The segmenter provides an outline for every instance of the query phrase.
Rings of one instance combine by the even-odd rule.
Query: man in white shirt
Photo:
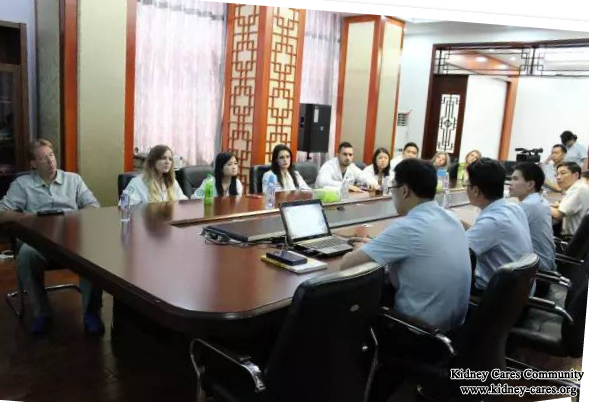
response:
[[[558,192],[562,192],[562,189],[558,186],[556,178],[557,174],[556,171],[556,167],[562,163],[565,159],[567,155],[567,148],[561,144],[557,144],[552,147],[552,151],[550,155],[546,160],[541,166],[545,176],[544,186],[553,191]]]
[[[417,158],[419,153],[419,147],[413,142],[409,142],[404,146],[402,154],[394,157],[391,161],[390,166],[391,171],[403,160],[413,158]]]
[[[581,178],[581,169],[577,163],[573,162],[564,162],[557,167],[557,180],[558,184],[564,191],[564,198],[558,203],[553,204],[551,211],[554,222],[562,222],[562,234],[571,236],[574,235],[581,222],[583,216],[589,213],[589,187]]]
[[[566,162],[575,162],[581,167],[583,171],[587,169],[587,162],[588,152],[587,147],[577,143],[577,136],[569,131],[565,131],[560,135],[562,144],[567,147],[567,155],[565,159]]]
[[[354,150],[352,146],[349,142],[342,142],[338,148],[338,155],[334,158],[324,163],[320,170],[316,180],[316,187],[325,187],[330,186],[341,187],[344,180],[348,181],[349,185],[349,191],[356,192],[363,192],[359,186],[365,185],[371,189],[375,189],[379,186],[375,180],[367,175],[353,163],[354,154]]]

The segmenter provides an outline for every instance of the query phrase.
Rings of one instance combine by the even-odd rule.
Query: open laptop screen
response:
[[[314,203],[305,203],[301,205],[289,205],[283,204],[281,209],[286,231],[292,241],[299,241],[304,239],[321,235],[328,236],[330,232],[320,202]]]

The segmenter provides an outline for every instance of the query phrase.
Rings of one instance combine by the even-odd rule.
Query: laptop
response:
[[[345,239],[332,235],[320,200],[313,199],[303,201],[285,202],[281,204],[280,209],[281,216],[287,236],[287,243],[298,249],[315,252],[323,256],[333,256],[343,254],[354,249]]]

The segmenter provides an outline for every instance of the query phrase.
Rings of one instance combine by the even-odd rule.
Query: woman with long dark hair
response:
[[[218,154],[215,159],[214,170],[214,181],[213,195],[214,197],[223,196],[237,196],[243,194],[243,185],[237,177],[238,175],[238,163],[236,155],[234,153],[227,151]],[[206,179],[195,192],[191,198],[195,199],[204,197]]]
[[[142,203],[161,202],[181,200],[188,199],[181,189],[175,178],[173,162],[173,153],[169,147],[165,145],[156,145],[150,150],[145,163],[145,169],[142,174],[132,179],[125,189],[129,194],[131,205]]]
[[[384,183],[384,187],[389,186],[392,179],[392,174],[390,153],[386,148],[380,147],[375,150],[372,159],[372,163],[364,168],[363,172],[366,177],[377,182],[380,189],[383,189],[383,180],[387,179],[388,183]]]
[[[283,144],[279,144],[274,147],[272,155],[271,169],[262,176],[262,190],[265,194],[267,189],[269,180],[273,173],[276,177],[276,191],[310,190],[310,187],[306,183],[298,171],[296,171],[293,163],[292,162],[292,153],[289,147]]]

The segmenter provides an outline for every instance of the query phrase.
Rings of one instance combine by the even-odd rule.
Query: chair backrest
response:
[[[180,169],[176,172],[176,178],[184,194],[189,198],[198,188],[207,176],[210,174],[214,175],[214,168],[209,165],[199,165],[197,166],[187,166]]]
[[[454,367],[470,368],[472,370],[490,370],[496,368],[505,370],[505,357],[506,341],[511,329],[519,317],[527,302],[539,263],[539,257],[535,254],[528,254],[518,261],[503,266],[495,272],[483,294],[478,306],[466,323],[459,338],[458,353]]]
[[[281,331],[267,363],[265,373],[266,382],[270,395],[276,400],[284,402],[319,402],[362,401],[367,379],[367,373],[360,363],[363,356],[362,348],[369,336],[370,325],[377,316],[384,277],[384,269],[374,263],[368,263],[354,268],[313,278],[301,284],[296,291]]]
[[[270,164],[266,165],[255,165],[250,169],[249,186],[250,194],[262,193],[262,178],[265,173],[270,169]]]
[[[572,238],[569,243],[566,249],[566,255],[578,259],[586,259],[589,254],[589,214],[586,214],[583,218],[577,230]]]
[[[357,161],[353,163],[360,169],[362,170],[367,167],[366,163],[365,163],[361,161]]]
[[[573,325],[567,321],[563,321],[561,328],[562,339],[570,357],[576,358],[581,357],[583,353],[583,348],[587,305],[589,274],[589,260],[586,260],[583,265],[579,265],[567,264],[567,276],[571,281],[572,286],[568,291],[564,306],[566,311],[573,317]]]
[[[315,184],[317,176],[319,171],[319,167],[316,162],[310,161],[306,161],[304,162],[300,162],[296,163],[295,168],[298,171],[305,181],[307,185],[311,187]]]
[[[511,175],[513,174],[515,165],[519,162],[515,161],[499,161],[499,162],[503,167],[505,170],[506,174],[506,178],[510,178],[508,179],[511,180]]]
[[[137,176],[142,172],[139,171],[132,171],[128,172],[122,173],[118,175],[118,197],[119,199],[123,191],[127,186],[132,179]]]
[[[452,179],[457,179],[458,173],[459,164],[458,162],[456,163],[451,164],[448,170],[449,178]]]

